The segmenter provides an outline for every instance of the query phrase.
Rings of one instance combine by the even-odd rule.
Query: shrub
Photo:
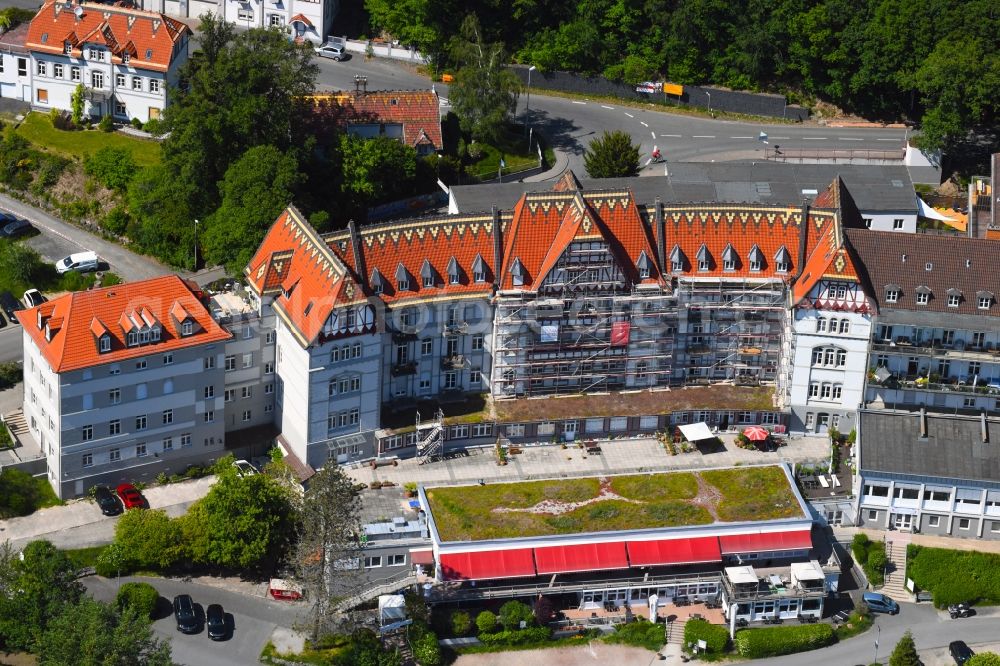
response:
[[[8,362],[4,363],[0,363],[0,391],[15,385],[23,380],[23,374],[21,365],[15,362]]]
[[[855,562],[862,568],[871,584],[876,586],[882,584],[884,580],[884,569],[887,561],[884,542],[872,542],[863,532],[855,535],[852,541],[852,552]]]
[[[130,124],[131,124],[133,128],[138,129],[142,129],[143,124],[141,120],[135,117],[133,117]]]
[[[471,619],[468,613],[461,611],[456,611],[451,614],[451,625],[452,631],[455,636],[464,636],[468,634],[471,629],[472,624]]]
[[[546,596],[540,596],[535,603],[533,611],[535,620],[539,625],[544,626],[553,621],[555,617],[555,610],[551,601]]]
[[[136,165],[130,151],[120,148],[105,146],[92,155],[87,155],[84,160],[84,170],[86,174],[94,178],[107,188],[121,192],[125,191],[136,172]]]
[[[696,619],[687,621],[684,630],[684,644],[697,643],[700,639],[707,643],[707,652],[711,654],[720,654],[726,651],[729,643],[729,634],[726,626],[712,624],[705,620]]]
[[[118,275],[112,272],[105,272],[102,278],[102,286],[105,287],[117,285],[122,284],[123,282],[122,278]]]
[[[116,597],[116,604],[121,612],[128,606],[136,608],[140,615],[151,619],[160,596],[157,591],[151,584],[139,582],[129,582],[122,585]]]
[[[935,606],[943,608],[950,604],[966,601],[981,602],[992,605],[1000,604],[1000,555],[970,551],[962,551],[923,547],[911,545],[908,549],[907,575],[919,588],[933,592]]]
[[[534,618],[531,608],[525,604],[515,600],[506,602],[502,605],[499,611],[499,620],[502,626],[506,629],[518,629],[522,620],[527,626],[531,625]]]
[[[142,129],[152,135],[158,136],[164,133],[164,130],[162,121],[156,118],[152,118],[142,125]]]
[[[416,661],[422,666],[439,666],[442,662],[442,657],[440,648],[437,637],[434,633],[428,632],[419,638],[413,646],[413,655]]]
[[[116,206],[106,214],[102,222],[103,228],[113,234],[121,236],[125,233],[129,222],[129,216],[127,211],[121,206]]]
[[[735,638],[736,649],[740,656],[747,658],[764,658],[796,653],[825,647],[834,641],[834,633],[832,627],[826,624],[805,625],[755,629],[745,629],[738,632]]]
[[[895,647],[890,656],[889,663],[890,666],[920,666],[922,663],[917,652],[911,631],[907,630]]]
[[[5,518],[16,516],[25,516],[31,514],[35,509],[40,495],[38,485],[31,475],[21,470],[12,467],[3,470],[0,474],[0,517]]]
[[[475,623],[479,632],[482,633],[492,632],[496,626],[496,615],[489,611],[484,610],[477,615]]]
[[[104,115],[100,120],[98,124],[98,129],[103,132],[110,133],[114,131],[114,125],[112,117],[109,115]]]
[[[643,618],[639,618],[634,622],[616,625],[614,634],[608,636],[605,640],[610,643],[620,643],[644,648],[655,651],[662,647],[664,640],[664,627],[654,624]]]
[[[478,637],[483,644],[491,646],[509,646],[522,645],[542,642],[549,639],[551,632],[548,628],[542,627],[530,627],[522,630],[504,630],[497,632],[493,632],[481,633]]]

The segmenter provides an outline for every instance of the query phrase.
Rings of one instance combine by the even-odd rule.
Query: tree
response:
[[[117,666],[169,666],[172,662],[169,642],[153,638],[149,618],[135,607],[128,606],[119,614],[113,606],[84,597],[76,603],[63,606],[41,638],[39,649],[41,666],[104,666],[110,664]]]
[[[966,666],[1000,666],[1000,655],[992,652],[981,652],[976,654],[966,662]]]
[[[50,622],[60,614],[64,606],[76,604],[82,596],[83,588],[77,579],[77,568],[65,554],[48,541],[35,541],[28,544],[22,552],[22,557],[8,564],[8,570],[4,575],[7,594],[0,596],[0,639],[7,647],[35,652]]]
[[[499,138],[505,125],[515,111],[521,84],[515,75],[506,68],[507,54],[502,43],[484,43],[479,22],[474,13],[470,14],[463,22],[459,37],[452,41],[453,58],[461,66],[450,89],[450,101],[460,120],[462,129],[478,139],[493,143]]]
[[[207,264],[224,264],[232,275],[239,275],[250,260],[262,241],[267,230],[281,212],[292,200],[296,189],[306,178],[299,172],[297,159],[289,152],[283,153],[273,146],[262,145],[250,148],[237,160],[230,165],[219,188],[222,196],[221,206],[207,219],[200,241]]]
[[[533,611],[536,622],[541,626],[546,626],[555,619],[555,609],[550,599],[540,594],[535,603]]]
[[[124,148],[105,146],[92,155],[87,155],[84,160],[84,170],[85,174],[94,178],[107,188],[120,192],[125,192],[137,169],[131,151]]]
[[[314,594],[315,602],[312,609],[312,633],[315,640],[329,624],[335,612],[330,599],[349,595],[360,582],[356,563],[361,559],[359,537],[361,533],[359,514],[361,506],[360,495],[352,480],[336,465],[327,465],[313,476],[303,498],[299,518],[298,540],[292,559],[295,578]]]
[[[499,620],[504,629],[511,630],[518,629],[521,621],[530,624],[533,619],[533,614],[531,608],[525,604],[514,599],[503,604],[499,610]]]
[[[489,633],[495,631],[497,618],[495,614],[489,611],[485,610],[477,615],[475,622],[479,633]]]
[[[171,566],[184,554],[180,527],[178,521],[169,517],[164,510],[146,510],[142,511],[128,511],[120,517],[115,527],[115,542],[128,557],[122,571],[129,571],[139,568],[163,569]]]
[[[0,243],[0,263],[4,268],[5,276],[16,282],[27,285],[44,283],[47,278],[52,276],[46,274],[50,266],[43,264],[37,252],[32,248],[22,243]]]
[[[889,662],[889,666],[920,666],[921,661],[917,652],[911,632],[907,630],[897,644],[890,656]]]
[[[584,154],[584,164],[589,177],[596,178],[629,177],[638,175],[639,167],[639,147],[631,142],[631,137],[623,131],[606,131],[599,137],[591,142]]]
[[[121,585],[116,597],[116,605],[119,611],[123,613],[129,606],[135,608],[139,616],[151,619],[158,603],[160,597],[156,588],[145,582],[128,582]]]
[[[341,189],[353,217],[363,217],[367,208],[374,204],[400,198],[411,191],[416,173],[417,158],[414,148],[387,137],[365,139],[344,134],[340,141],[341,177]]]
[[[169,168],[162,165],[142,169],[129,185],[127,198],[129,211],[134,222],[129,234],[130,238],[146,251],[175,265],[193,267],[195,235],[194,220],[189,202],[194,196],[191,185],[183,182],[173,174]]]
[[[274,479],[261,474],[241,478],[231,466],[220,472],[218,479],[206,496],[195,503],[181,521],[182,534],[194,560],[232,569],[268,570],[274,566],[288,545],[294,530],[293,501],[289,490]]]
[[[79,83],[76,87],[71,95],[71,118],[74,125],[78,125],[82,122],[82,118],[84,106],[85,89],[83,84]]]
[[[34,511],[39,497],[39,490],[35,479],[29,474],[15,468],[6,468],[0,474],[0,517],[7,518],[15,516],[26,516]]]

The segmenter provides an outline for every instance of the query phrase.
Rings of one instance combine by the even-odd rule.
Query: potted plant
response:
[[[406,497],[412,498],[417,496],[417,482],[406,482],[404,485],[404,489]]]

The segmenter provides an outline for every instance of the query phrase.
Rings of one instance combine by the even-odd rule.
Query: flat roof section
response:
[[[441,544],[509,540],[527,539],[547,536],[607,533],[809,518],[783,466],[769,465],[754,467],[533,481],[492,484],[422,488],[422,495],[433,524],[437,542]],[[701,561],[701,553],[692,553],[695,561]]]

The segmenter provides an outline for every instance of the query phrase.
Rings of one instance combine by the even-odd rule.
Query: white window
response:
[[[445,372],[445,381],[444,385],[445,389],[455,389],[457,386],[457,373],[453,372]]]
[[[477,384],[481,383],[481,372],[479,368],[473,368],[470,370],[470,374],[469,378],[470,384]]]
[[[110,351],[111,347],[111,341],[109,335],[106,334],[101,336],[100,341],[100,352],[103,353]]]
[[[173,449],[172,437],[167,437],[162,440],[162,451],[169,451]]]
[[[38,61],[36,65],[36,71],[37,75],[42,76],[47,76],[47,63],[43,61]]]
[[[928,526],[933,527],[938,527],[940,523],[940,516],[928,516]]]
[[[406,561],[406,554],[395,554],[393,555],[387,555],[387,566],[400,566],[405,565]]]
[[[893,219],[893,230],[904,230],[904,220],[900,218]]]
[[[874,521],[878,519],[878,511],[876,510],[869,510],[868,513],[868,520],[870,521]]]
[[[842,388],[843,388],[841,384],[834,384],[832,388],[832,400],[840,400],[842,393]]]
[[[119,435],[121,426],[120,420],[116,419],[109,422],[109,436]]]
[[[114,114],[117,116],[127,116],[127,109],[125,103],[119,99],[116,98],[114,102]]]
[[[238,21],[245,21],[249,23],[253,22],[254,18],[254,13],[252,10],[248,10],[240,9],[238,12]]]
[[[269,27],[281,27],[284,23],[283,17],[279,14],[269,14]]]
[[[89,467],[93,466],[93,455],[89,453],[87,454],[83,454],[82,459],[82,467]]]
[[[244,410],[242,416],[242,421],[245,422],[249,422],[251,419],[251,410]]]
[[[273,374],[275,366],[273,361],[265,362],[264,369],[264,374]]]
[[[192,439],[191,434],[182,434],[180,439],[181,447],[190,447],[192,444]]]
[[[147,456],[147,445],[144,443],[140,443],[136,445],[136,457],[143,457]]]
[[[112,448],[109,453],[109,457],[111,462],[116,462],[121,460],[121,454],[119,448]]]
[[[252,367],[253,363],[253,353],[247,353],[243,355],[243,368],[248,368]]]
[[[225,356],[225,370],[228,372],[236,369],[236,361],[235,356]]]
[[[131,81],[132,85],[132,90],[139,91],[143,89],[142,81],[143,81],[142,77],[133,76]]]
[[[735,270],[735,260],[731,259],[723,259],[723,267],[725,271],[731,271]]]
[[[252,386],[244,386],[241,391],[243,400],[244,399],[252,398]]]
[[[976,407],[976,399],[974,398],[967,397],[963,399],[963,407],[972,408]]]
[[[827,320],[824,318],[820,318],[817,320],[816,331],[819,333],[826,332],[827,328]]]
[[[142,359],[142,360],[137,361],[135,365],[135,369],[139,371],[144,370],[147,368],[147,363],[146,359]]]
[[[840,326],[839,331],[841,334],[845,334],[849,333],[850,327],[850,322],[846,319],[842,319],[840,322]]]
[[[169,365],[173,364],[173,355],[172,353],[168,353],[163,355],[163,365]]]
[[[253,328],[250,326],[248,326],[243,329],[243,339],[251,339],[253,336]]]
[[[268,395],[273,394],[274,390],[274,385],[273,383],[269,383],[264,386],[265,394]]]
[[[160,93],[160,80],[155,78],[149,78],[149,93]]]
[[[205,399],[209,399],[214,398],[214,385],[209,385],[204,388],[203,394]]]
[[[370,556],[364,558],[364,568],[377,568],[382,567],[382,560],[381,556]]]
[[[425,339],[421,341],[421,356],[428,356],[432,354],[433,348],[433,343],[431,339]]]
[[[64,65],[57,63],[53,67],[53,76],[60,79],[64,77]]]
[[[135,429],[138,431],[145,430],[147,426],[147,418],[144,414],[143,416],[136,417],[135,422]]]
[[[81,428],[82,441],[89,441],[93,439],[93,425],[86,425]]]
[[[820,388],[820,382],[811,382],[809,386],[809,398],[816,398],[819,396]]]
[[[72,66],[70,69],[70,80],[73,82],[79,82],[81,79],[81,68],[77,66]]]
[[[215,356],[209,356],[204,358],[204,369],[206,370],[215,368]]]
[[[473,351],[480,351],[484,349],[484,336],[480,334],[481,335],[474,335],[471,342]]]
[[[947,303],[948,307],[953,307],[957,308],[960,303],[960,296],[956,294],[949,294]]]
[[[961,530],[969,530],[971,525],[971,520],[967,518],[960,518],[958,522],[958,528]]]
[[[209,410],[204,413],[204,422],[209,423],[214,422],[214,410]]]
[[[888,303],[897,303],[899,296],[899,291],[894,289],[890,289],[885,291],[885,301]]]
[[[173,423],[173,409],[169,409],[162,412],[162,424],[165,425]]]
[[[118,73],[116,76],[116,86],[124,88],[126,84],[126,76],[122,73]]]
[[[274,341],[274,332],[272,331],[268,331],[265,335],[265,343],[268,344],[272,344]]]
[[[117,388],[109,390],[109,400],[110,404],[115,405],[121,403],[121,390]]]
[[[928,304],[929,300],[929,293],[925,292],[918,292],[916,295],[916,303],[919,305],[924,305]]]
[[[97,89],[103,89],[104,85],[104,76],[103,72],[95,71],[91,73],[91,87]]]
[[[235,394],[235,389],[225,389],[224,394],[224,402],[232,402]]]
[[[820,399],[825,400],[829,400],[831,396],[831,392],[832,388],[831,384],[827,383],[821,384]]]
[[[990,309],[992,299],[988,296],[980,296],[978,299],[978,309]]]
[[[698,271],[709,271],[709,261],[706,259],[698,261]]]
[[[182,336],[188,336],[192,334],[193,330],[193,325],[191,321],[184,321],[182,324]],[[214,359],[213,364],[211,367],[214,367]]]
[[[267,413],[271,413],[273,410],[273,404],[271,403],[266,403],[264,407],[264,412]]]

